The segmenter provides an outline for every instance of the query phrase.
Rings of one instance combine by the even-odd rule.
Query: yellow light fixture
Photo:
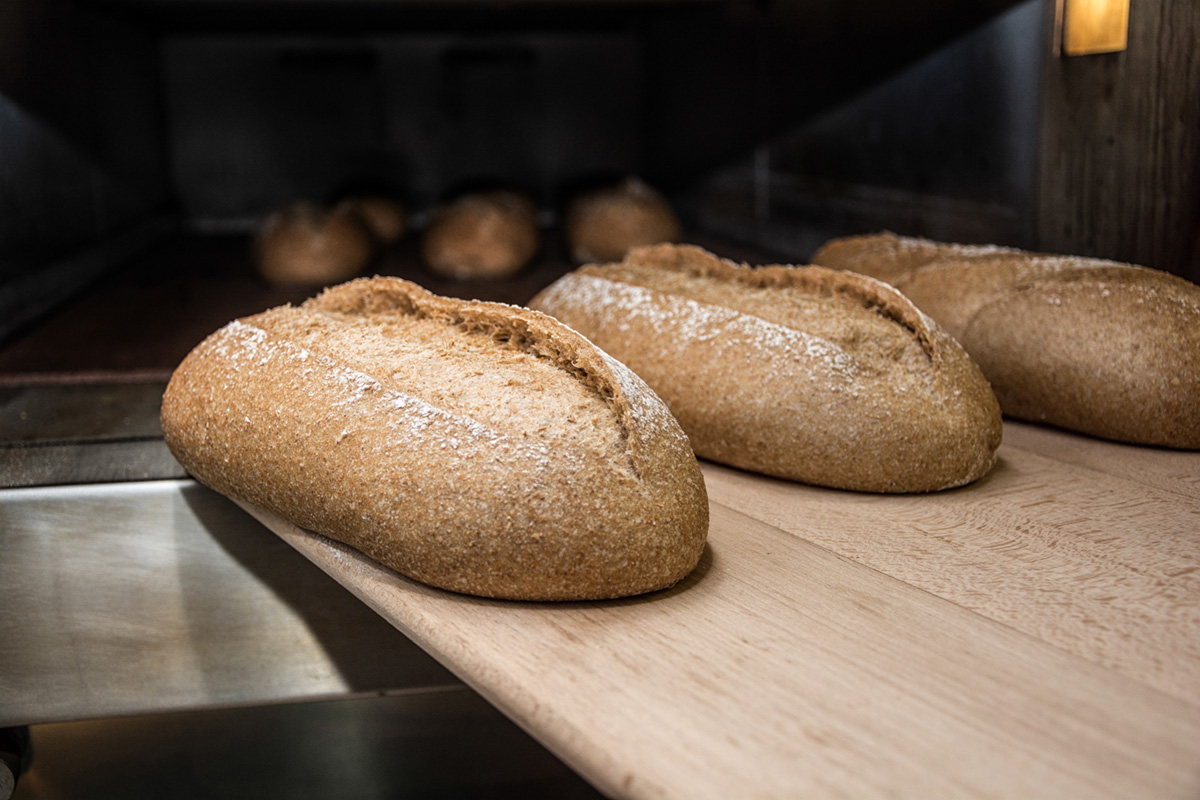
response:
[[[1056,20],[1058,50],[1061,54],[1070,56],[1117,52],[1126,49],[1130,0],[1058,0]]]

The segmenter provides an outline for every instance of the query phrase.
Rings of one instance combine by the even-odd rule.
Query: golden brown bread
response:
[[[1098,259],[1031,253],[1010,248],[945,244],[886,233],[831,241],[814,256],[814,262],[887,279],[963,344],[990,380],[1006,415],[1121,441],[1188,449],[1200,449],[1200,287],[1175,276],[1143,267]]]
[[[567,327],[528,309],[438,297],[397,278],[373,278],[336,286],[298,307],[282,306],[229,324],[201,343],[177,368],[163,396],[163,434],[173,454],[196,479],[217,491],[268,509],[300,526],[346,543],[407,576],[448,590],[493,597],[538,600],[598,599],[652,591],[675,584],[697,565],[707,534],[708,508],[703,480],[688,441],[663,403],[634,374]]]
[[[423,258],[431,270],[439,275],[456,279],[497,279],[511,276],[528,263],[537,252],[540,240],[536,206],[527,196],[516,192],[502,190],[466,194],[435,211],[425,231],[422,248]]]
[[[672,207],[662,194],[636,177],[630,177],[616,185],[599,188],[583,194],[573,200],[566,213],[564,226],[570,255],[576,262],[619,261],[632,247],[679,241],[682,235],[681,225]]]
[[[1001,436],[1000,412],[985,379],[956,342],[897,292],[874,279],[815,267],[741,267],[690,245],[659,245],[632,250],[621,264],[581,267],[541,292],[530,305],[569,324],[639,374],[670,407],[701,457],[780,477],[831,487],[880,492],[913,492],[943,489],[976,480],[991,468]]]
[[[359,275],[369,266],[375,255],[375,242],[370,230],[359,216],[344,208],[330,209],[305,201],[299,201],[278,209],[263,220],[253,242],[254,262],[259,273],[268,283],[281,286],[314,287],[344,281]]]

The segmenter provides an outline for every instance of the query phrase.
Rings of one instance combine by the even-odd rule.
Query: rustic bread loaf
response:
[[[512,191],[501,190],[465,194],[435,210],[426,228],[422,245],[422,255],[429,268],[438,275],[455,279],[498,279],[513,275],[529,262],[537,252],[540,241],[536,204],[525,195]]]
[[[661,193],[637,177],[630,177],[617,184],[588,191],[573,199],[567,209],[564,225],[569,251],[573,259],[579,262],[618,261],[633,247],[661,243],[676,243],[682,235],[681,224],[669,202]]]
[[[670,407],[701,457],[766,474],[824,486],[878,492],[917,492],[950,488],[978,479],[992,467],[1001,436],[1000,411],[986,381],[959,345],[892,288],[866,277],[814,267],[741,267],[691,245],[658,245],[632,250],[621,264],[583,266],[542,291],[530,305],[569,324],[639,374]]]
[[[272,285],[294,287],[316,287],[344,281],[362,274],[374,259],[376,243],[370,230],[359,216],[344,208],[331,209],[305,201],[298,201],[280,208],[265,217],[256,233],[253,243],[254,264],[262,278]]]
[[[372,278],[336,286],[297,307],[285,306],[232,322],[201,343],[177,368],[163,397],[162,422],[166,442],[181,464],[200,482],[348,545],[416,580],[459,592],[499,598],[542,600],[597,599],[642,593],[673,585],[697,565],[707,534],[708,508],[703,479],[686,437],[663,403],[633,373],[568,328],[537,312],[503,305],[441,298],[397,278]]]
[[[832,241],[813,256],[816,263],[885,278],[956,337],[989,377],[1005,414],[1120,441],[1185,449],[1200,449],[1200,287],[1170,274],[1138,266],[1097,259],[1032,253],[1009,248],[945,244],[886,233]]]

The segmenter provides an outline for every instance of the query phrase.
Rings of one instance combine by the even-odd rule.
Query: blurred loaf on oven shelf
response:
[[[369,227],[359,215],[344,207],[330,209],[309,201],[297,201],[277,209],[262,220],[255,235],[252,246],[255,266],[261,277],[272,285],[288,287],[317,287],[345,281],[361,275],[372,262],[376,254],[376,241]]]
[[[583,266],[560,279],[534,298],[530,305],[567,323],[638,373],[671,408],[699,456],[736,467],[816,485],[873,492],[923,492],[963,485],[984,476],[993,465],[1002,434],[999,407],[984,377],[954,340],[887,284],[862,276],[816,267],[737,265],[695,246],[666,244],[633,249],[621,263]]]
[[[283,306],[229,323],[197,346],[174,372],[162,401],[162,428],[170,451],[198,482],[347,545],[415,580],[458,592],[498,598],[532,600],[598,599],[644,593],[674,585],[697,565],[707,536],[708,506],[703,479],[687,439],[663,402],[633,373],[575,332],[542,314],[506,305],[442,298],[398,278],[376,277],[335,286],[298,306]]]
[[[508,189],[466,193],[434,210],[425,229],[422,244],[422,255],[428,267],[439,276],[457,279],[502,279],[513,275],[530,262],[539,249],[540,236],[537,205],[525,194]]]
[[[829,267],[857,272],[887,280],[958,339],[990,379],[1005,414],[1122,442],[1186,449],[1200,449],[1200,286],[1167,273],[1140,266],[1098,259],[1038,253],[988,245],[962,245],[881,233],[830,240],[814,255],[813,261]]]
[[[619,261],[633,247],[653,244],[678,242],[682,235],[682,226],[673,208],[663,194],[634,175],[618,183],[589,190],[572,199],[565,214],[564,229],[571,258],[578,262]]]

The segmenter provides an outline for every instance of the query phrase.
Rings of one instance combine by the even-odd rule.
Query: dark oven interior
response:
[[[29,0],[8,6],[0,66],[4,190],[0,225],[1,375],[169,369],[203,335],[227,319],[285,299],[248,274],[248,237],[266,213],[298,198],[323,203],[353,189],[376,189],[402,198],[418,224],[434,205],[467,186],[486,181],[521,189],[537,202],[546,231],[537,263],[511,281],[471,285],[436,280],[416,263],[414,233],[372,268],[404,275],[445,293],[521,302],[568,264],[555,228],[572,189],[607,176],[637,175],[669,196],[692,238],[746,259],[800,262],[828,235],[883,228],[972,240],[1030,244],[1044,16],[1042,4],[1004,0],[977,3],[791,2],[312,2],[180,0]]]
[[[520,303],[569,265],[557,227],[571,191],[598,179],[635,174],[668,195],[692,240],[737,259],[801,263],[830,236],[884,229],[952,241],[988,242],[1127,260],[1196,277],[1197,241],[1195,73],[1185,58],[1196,26],[1179,3],[1161,2],[1131,21],[1131,36],[1151,42],[1124,53],[1069,60],[1054,55],[1055,3],[1048,0],[886,3],[880,0],[419,2],[406,0],[27,0],[6,4],[0,42],[0,376],[170,369],[198,338],[230,317],[298,296],[263,287],[248,272],[248,238],[266,213],[296,199],[326,203],[349,191],[379,190],[403,199],[418,228],[371,268],[416,279],[435,291]],[[482,181],[518,188],[537,202],[545,233],[536,263],[510,281],[444,282],[422,270],[415,250],[421,222],[441,200]],[[1141,120],[1147,102],[1158,116]]]
[[[574,190],[596,180],[636,175],[665,194],[683,222],[686,239],[737,261],[802,263],[830,236],[886,230],[950,241],[989,242],[1132,261],[1198,279],[1200,269],[1200,71],[1194,66],[1200,31],[1191,0],[1134,3],[1127,52],[1078,58],[1055,54],[1055,0],[494,0],[17,0],[0,4],[0,479],[4,488],[78,486],[184,477],[160,440],[157,403],[172,368],[204,336],[231,319],[308,296],[313,290],[269,286],[254,273],[250,241],[266,214],[294,200],[328,203],[356,191],[385,192],[404,201],[414,230],[378,255],[370,271],[409,278],[440,294],[521,303],[575,265],[563,243],[563,208]],[[453,280],[430,273],[419,256],[421,229],[436,205],[467,187],[486,184],[518,188],[536,201],[542,235],[538,254],[524,270],[505,280]],[[154,724],[60,731],[64,748],[103,740],[126,753],[158,752],[137,762],[146,781],[171,767],[162,747],[195,753],[196,726]],[[452,717],[476,732],[470,746],[527,766],[543,756],[485,746],[489,737],[520,737],[461,696],[434,713],[417,702],[394,713],[436,728]],[[351,693],[414,686],[464,688],[413,649],[397,643],[396,672],[350,680]],[[57,720],[256,702],[266,697],[254,682],[242,695],[167,700],[148,689],[142,703],[60,710]],[[316,728],[353,725],[364,740],[395,749],[396,718],[376,705],[368,711],[327,707]],[[495,780],[528,796],[588,796],[588,789],[536,765],[532,784],[497,766]],[[205,758],[229,758],[257,726],[292,723],[234,718],[200,723],[226,739]],[[326,649],[353,656],[376,621],[322,627]],[[237,562],[260,576],[282,557],[227,545]],[[22,640],[0,651],[9,668],[29,668],[38,643]],[[230,513],[190,496],[187,520]],[[326,616],[310,601],[280,588],[281,597],[313,619]],[[430,781],[445,781],[454,768],[430,756]],[[12,506],[2,507],[6,526],[21,524]],[[74,756],[60,774],[83,775]],[[224,665],[229,649],[205,651]]]

